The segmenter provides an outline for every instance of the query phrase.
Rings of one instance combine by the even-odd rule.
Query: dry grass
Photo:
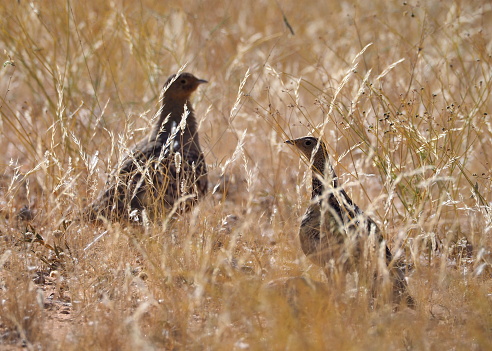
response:
[[[0,88],[1,177],[0,190],[0,342],[2,349],[90,350],[183,349],[322,350],[441,349],[482,350],[492,349],[491,213],[492,111],[492,5],[487,1],[353,1],[255,2],[185,1],[171,5],[166,1],[115,2],[85,1],[4,1],[0,4],[2,61]],[[115,163],[149,129],[161,86],[169,75],[186,64],[186,70],[210,81],[193,96],[214,192],[192,212],[176,220],[140,226],[116,224],[97,227],[79,222],[66,225],[98,192]],[[349,194],[380,224],[391,248],[402,246],[407,261],[413,264],[409,285],[418,305],[415,311],[392,312],[391,308],[370,309],[363,293],[351,298],[327,285],[321,270],[309,263],[300,250],[297,235],[299,221],[309,201],[307,167],[283,140],[312,133],[326,139],[339,176]]]

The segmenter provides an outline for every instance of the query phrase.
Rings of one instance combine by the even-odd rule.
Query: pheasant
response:
[[[139,213],[146,208],[156,219],[171,210],[182,212],[189,210],[206,193],[208,184],[206,163],[200,146],[195,115],[189,98],[200,84],[207,83],[207,80],[199,79],[189,73],[182,73],[168,78],[163,89],[162,104],[159,117],[156,121],[150,133],[135,145],[109,178],[104,189],[96,200],[88,207],[89,220],[95,220],[102,217],[112,220],[138,218]]]
[[[286,143],[297,147],[301,152],[312,164],[312,202],[306,211],[301,223],[299,234],[301,247],[305,255],[314,263],[322,267],[327,271],[346,272],[359,268],[364,264],[363,259],[367,256],[367,248],[370,244],[372,238],[373,253],[377,256],[380,251],[384,251],[384,260],[389,269],[391,279],[393,286],[393,300],[398,304],[403,298],[410,308],[414,305],[413,298],[409,295],[403,269],[393,259],[392,253],[383,241],[383,237],[377,224],[361,210],[338,184],[338,179],[330,162],[325,144],[319,139],[308,136],[292,140],[287,140]]]

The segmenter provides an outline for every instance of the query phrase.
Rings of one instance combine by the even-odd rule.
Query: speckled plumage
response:
[[[174,205],[178,211],[185,211],[189,209],[206,193],[208,184],[205,160],[199,142],[195,115],[189,99],[198,86],[207,81],[199,79],[188,73],[182,73],[176,78],[174,74],[166,82],[163,95],[161,112],[150,133],[133,147],[131,151],[108,179],[105,188],[95,202],[90,205],[87,212],[90,219],[94,220],[103,217],[112,220],[124,218],[128,219],[130,215],[137,214],[145,208],[155,218],[163,217]]]
[[[313,137],[304,137],[286,141],[286,143],[296,146],[308,160],[312,161],[312,202],[306,211],[301,223],[299,234],[302,250],[313,263],[323,267],[334,266],[343,271],[355,270],[360,266],[364,251],[370,245],[376,254],[382,249],[385,255],[386,262],[389,266],[393,258],[391,252],[384,242],[379,228],[375,222],[369,217],[355,204],[344,190],[338,186],[338,179],[329,161],[325,143]],[[393,265],[390,270],[393,280],[395,296],[395,300],[399,301],[403,296],[408,305],[414,305],[413,300],[408,293],[403,271],[397,265]]]

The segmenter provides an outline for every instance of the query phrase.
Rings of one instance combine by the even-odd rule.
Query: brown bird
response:
[[[174,208],[178,213],[188,210],[206,193],[208,184],[205,160],[199,142],[195,114],[190,101],[190,97],[200,84],[207,83],[207,80],[199,79],[189,73],[182,73],[178,76],[174,75],[169,77],[163,89],[162,104],[160,115],[149,134],[139,142],[135,146],[109,178],[104,189],[98,198],[88,209],[88,218],[93,220],[103,217],[111,220],[137,218],[145,208],[153,218],[164,217],[166,212]]]
[[[367,247],[373,245],[373,258],[376,262],[380,250],[384,250],[384,260],[389,270],[393,288],[393,301],[399,303],[403,298],[408,306],[413,306],[414,302],[408,291],[403,270],[397,262],[393,262],[393,257],[389,249],[384,242],[379,228],[376,223],[361,210],[338,184],[338,179],[330,162],[325,144],[319,139],[312,137],[303,137],[292,140],[287,140],[286,143],[296,146],[301,152],[312,164],[312,203],[308,208],[302,220],[299,233],[302,250],[312,262],[324,268],[329,272],[340,274],[363,267],[366,262],[361,262],[365,259],[371,261]]]

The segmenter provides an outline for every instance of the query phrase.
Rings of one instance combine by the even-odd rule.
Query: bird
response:
[[[137,143],[110,175],[103,190],[93,203],[89,205],[86,211],[89,220],[98,220],[104,218],[111,220],[128,219],[138,221],[142,219],[144,209],[155,220],[171,211],[182,213],[188,211],[206,194],[208,185],[207,170],[204,155],[200,146],[195,114],[190,101],[191,94],[202,84],[209,83],[205,80],[197,78],[192,73],[184,73],[170,75],[163,88],[162,97],[162,106],[158,112],[156,120],[149,134]]]
[[[311,136],[306,136],[301,138],[284,141],[285,143],[295,146],[311,164],[312,176],[312,191],[311,202],[302,219],[299,231],[299,235],[302,251],[313,263],[324,268],[327,274],[333,273],[338,274],[359,269],[365,265],[364,259],[370,260],[367,248],[372,245],[375,260],[382,251],[393,285],[392,294],[393,301],[398,304],[403,300],[411,308],[415,303],[409,292],[401,262],[393,262],[393,255],[384,241],[378,225],[355,204],[343,188],[339,187],[337,176],[330,162],[326,146],[322,140]]]

